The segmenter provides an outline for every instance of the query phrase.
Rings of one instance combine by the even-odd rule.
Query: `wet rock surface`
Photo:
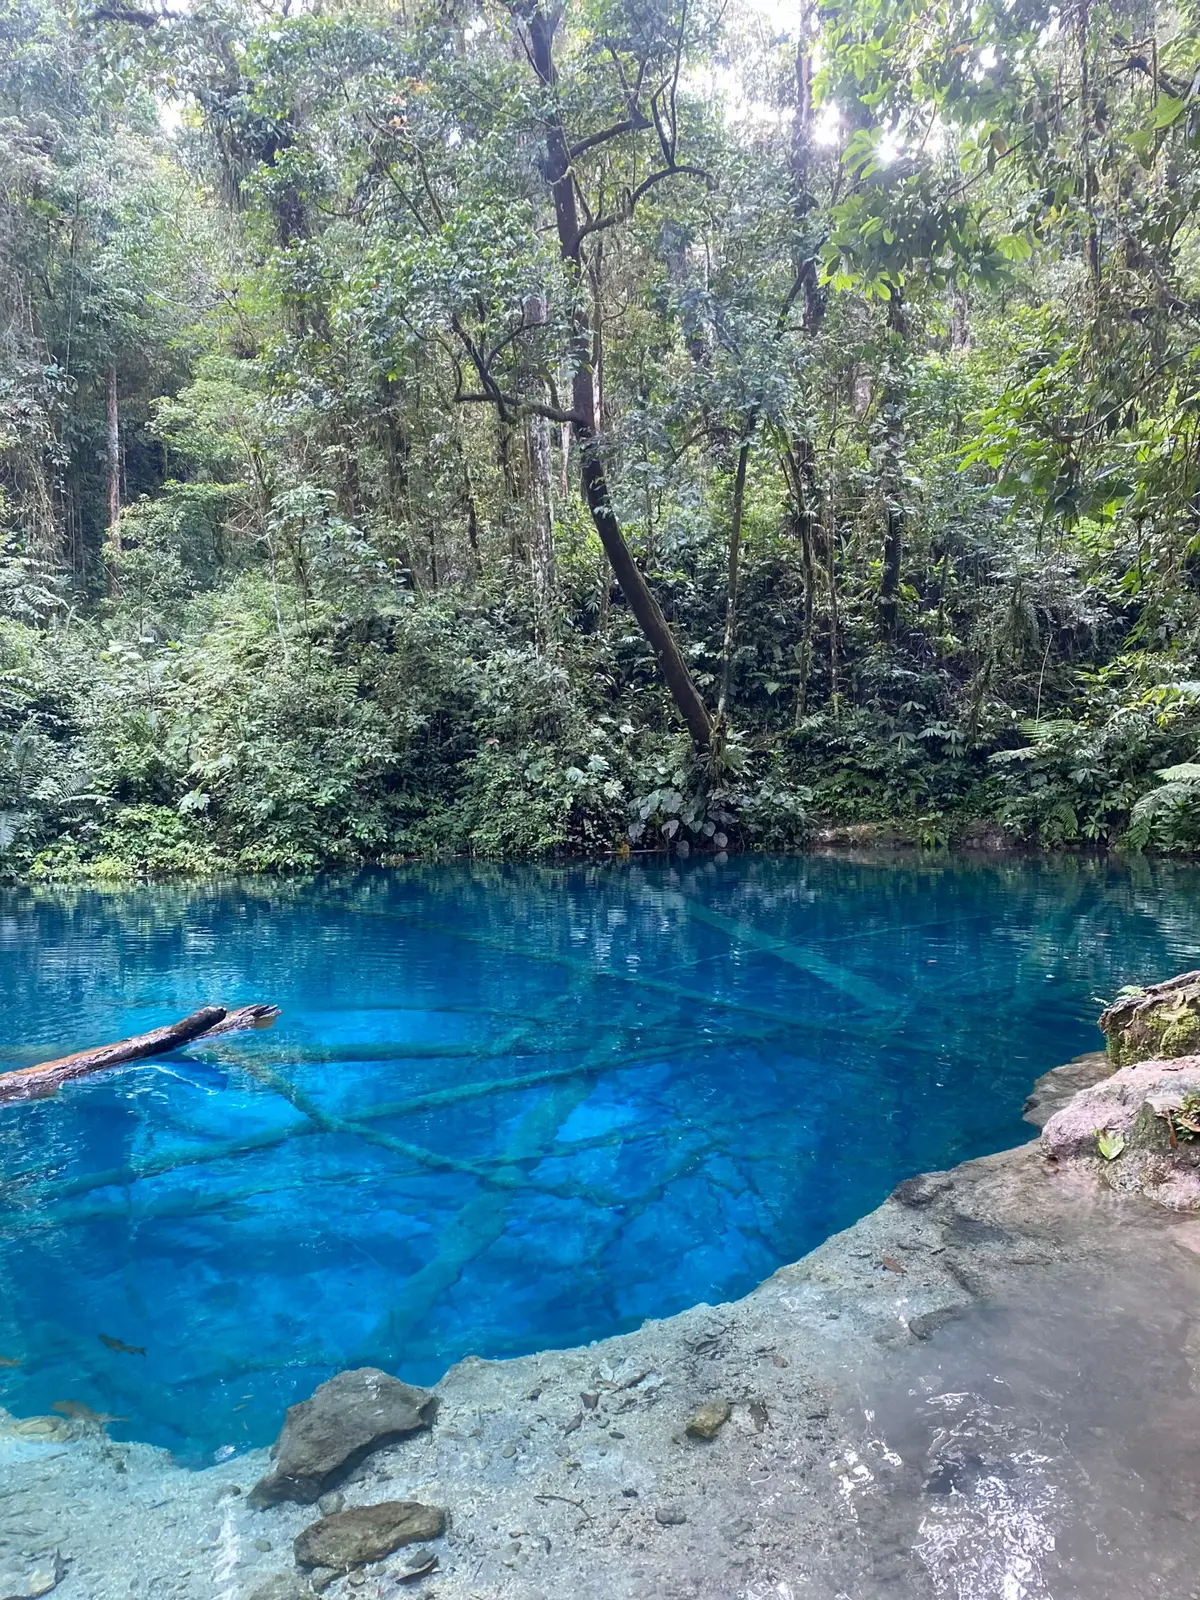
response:
[[[286,1423],[272,1451],[276,1467],[251,1490],[251,1504],[260,1508],[288,1500],[311,1505],[333,1488],[352,1467],[377,1448],[431,1425],[437,1410],[437,1398],[432,1392],[411,1386],[375,1368],[363,1368],[341,1373],[319,1386],[310,1399],[288,1409]]]
[[[65,1442],[0,1434],[0,1559],[45,1548],[47,1507],[67,1566],[55,1600],[301,1600],[320,1589],[334,1600],[395,1600],[409,1594],[440,1600],[1052,1600],[1200,1600],[1200,1220],[1109,1189],[1072,1162],[1047,1163],[1036,1140],[1018,1150],[904,1184],[879,1209],[734,1304],[700,1308],[592,1346],[498,1362],[462,1361],[440,1382],[437,1422],[377,1448],[345,1471],[343,1513],[408,1500],[450,1512],[434,1569],[413,1572],[414,1546],[352,1568],[293,1566],[291,1544],[313,1520],[313,1509],[287,1501],[255,1511],[244,1492],[270,1465],[258,1451],[200,1473],[178,1470],[162,1452],[88,1437]],[[714,1443],[689,1439],[685,1422],[716,1397],[730,1407]]]
[[[298,1564],[341,1571],[370,1562],[379,1561],[404,1546],[438,1537],[445,1531],[446,1517],[442,1510],[411,1501],[390,1501],[372,1505],[350,1508],[325,1517],[304,1530],[294,1541],[294,1553]]]

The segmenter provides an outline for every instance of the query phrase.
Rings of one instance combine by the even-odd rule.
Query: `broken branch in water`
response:
[[[167,1053],[195,1039],[245,1029],[271,1027],[279,1014],[277,1007],[257,1003],[228,1012],[223,1006],[204,1007],[175,1023],[126,1039],[0,1075],[0,1104],[52,1096],[63,1083],[107,1068]]]

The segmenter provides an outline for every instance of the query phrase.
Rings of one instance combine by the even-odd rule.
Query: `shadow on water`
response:
[[[149,1028],[207,1002],[275,1001],[285,1014],[272,1034],[237,1036],[70,1087],[54,1101],[0,1110],[0,1357],[0,1405],[31,1414],[66,1396],[131,1420],[113,1432],[168,1445],[192,1461],[271,1438],[283,1407],[335,1369],[369,1360],[424,1382],[466,1353],[500,1356],[602,1336],[701,1301],[733,1298],[876,1205],[901,1178],[1014,1144],[1029,1136],[1020,1105],[1037,1074],[1096,1043],[1098,998],[1197,963],[1200,871],[1167,863],[797,858],[595,867],[430,866],[302,881],[8,893],[0,902],[0,994],[10,1025],[4,1059],[12,1065]],[[101,1333],[147,1349],[145,1358],[110,1350]]]

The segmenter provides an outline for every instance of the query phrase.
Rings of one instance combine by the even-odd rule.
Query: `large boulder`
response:
[[[371,1452],[433,1423],[438,1399],[429,1391],[409,1385],[375,1368],[363,1368],[340,1373],[317,1388],[310,1399],[288,1409],[284,1426],[272,1450],[276,1467],[255,1486],[248,1500],[259,1508],[290,1500],[309,1505],[333,1487]]]
[[[1100,1025],[1106,1036],[1109,1057],[1115,1067],[1123,1067],[1155,1058],[1174,1058],[1200,1052],[1200,971],[1192,971],[1145,989],[1131,989],[1121,994],[1100,1016]]]
[[[1200,1210],[1200,1054],[1169,1059],[1153,1059],[1125,1067],[1078,1093],[1047,1121],[1041,1135],[1041,1147],[1048,1159],[1062,1169],[1075,1168],[1093,1174],[1118,1193],[1139,1193],[1173,1210]]]
[[[351,1508],[323,1518],[302,1531],[293,1543],[296,1562],[303,1566],[328,1568],[340,1572],[362,1564],[381,1560],[403,1546],[418,1543],[440,1536],[445,1531],[446,1515],[442,1510],[410,1501],[392,1501],[370,1506]]]

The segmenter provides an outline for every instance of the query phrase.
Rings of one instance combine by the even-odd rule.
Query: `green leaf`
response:
[[[1105,1161],[1112,1161],[1119,1157],[1125,1148],[1126,1142],[1125,1136],[1121,1133],[1110,1133],[1105,1130],[1099,1129],[1096,1133],[1097,1148],[1100,1155]]]
[[[1164,93],[1157,103],[1151,125],[1155,129],[1162,129],[1170,127],[1182,117],[1186,109],[1187,102]]]

